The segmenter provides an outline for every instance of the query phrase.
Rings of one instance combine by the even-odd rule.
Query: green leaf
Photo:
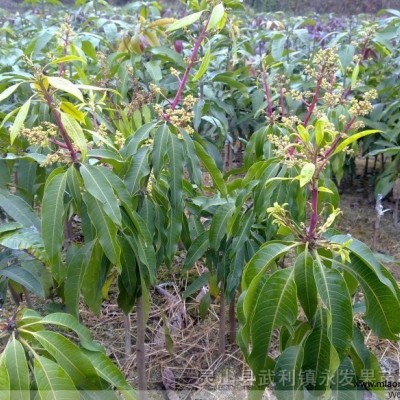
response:
[[[80,172],[84,182],[86,190],[101,203],[104,211],[113,222],[119,226],[121,226],[122,218],[117,198],[114,193],[113,186],[103,170],[106,167],[86,165],[82,164],[80,168]]]
[[[0,400],[11,400],[10,385],[10,380],[5,361],[4,357],[0,357]]]
[[[244,269],[242,280],[242,289],[247,289],[250,285],[254,283],[253,279],[257,276],[257,279],[261,279],[262,276],[267,272],[270,267],[272,262],[277,258],[283,255],[288,252],[294,247],[298,246],[298,243],[271,241],[262,246],[259,250],[251,259]]]
[[[233,203],[227,203],[220,206],[215,213],[212,219],[209,234],[210,244],[210,248],[214,250],[218,250],[220,245],[221,241],[226,234],[226,230],[228,221],[232,215],[235,208]]]
[[[207,153],[200,143],[194,142],[195,149],[197,154],[204,166],[210,174],[213,181],[214,185],[221,194],[222,196],[227,197],[228,193],[226,185],[221,172],[217,167],[215,162],[213,158]]]
[[[192,243],[192,244],[188,250],[183,267],[184,270],[190,269],[194,266],[195,262],[199,260],[204,254],[207,250],[209,246],[209,231],[205,231],[199,235]]]
[[[218,3],[213,9],[210,16],[206,31],[208,32],[210,30],[216,27],[220,22],[223,19],[225,11],[223,3]]]
[[[32,207],[22,199],[22,198],[11,193],[7,190],[0,188],[0,207],[12,218],[18,223],[22,224],[24,227],[28,228],[35,227],[38,231],[40,228],[40,221],[33,211]]]
[[[294,346],[286,348],[278,358],[275,368],[275,392],[278,400],[284,400],[291,399],[293,400],[301,398],[302,387],[301,374],[301,368],[304,356],[304,350],[302,345]]]
[[[82,58],[78,56],[74,55],[66,55],[68,56],[64,56],[51,61],[49,64],[57,64],[75,61],[79,61],[83,63],[85,63],[85,60]],[[52,86],[56,87],[55,85]],[[67,81],[67,82],[71,83],[68,81]]]
[[[122,392],[122,398],[129,400],[136,400],[136,396],[135,392],[131,386],[127,382],[124,377],[122,373],[104,353],[84,351],[84,353],[88,359],[89,359],[96,370],[96,373],[104,380],[109,383],[111,387],[115,387]]]
[[[31,98],[29,98],[20,108],[17,115],[16,116],[13,124],[10,129],[10,141],[11,145],[12,145],[22,129],[28,113],[30,106],[31,102]]]
[[[350,257],[351,263],[345,264],[334,261],[336,264],[356,278],[359,282],[364,293],[366,308],[366,312],[364,316],[364,320],[368,325],[379,337],[394,340],[398,340],[398,335],[400,332],[400,319],[398,316],[400,312],[400,307],[399,296],[394,294],[391,287],[381,282],[376,275],[363,260],[351,254]],[[381,274],[385,274],[389,280],[390,273],[381,266]]]
[[[61,258],[61,250],[63,245],[64,233],[65,207],[64,209],[64,196],[66,187],[67,173],[65,172],[58,173],[60,174],[50,176],[45,186],[44,194],[42,204],[42,234],[44,246],[49,259],[50,264],[55,268]],[[56,276],[58,279],[60,276],[60,272],[55,270]]]
[[[74,331],[78,336],[83,347],[89,350],[94,351],[104,351],[101,345],[93,342],[89,329],[82,325],[75,317],[70,314],[64,313],[51,313],[42,318],[31,323],[28,325],[45,325],[47,324],[59,326]]]
[[[331,345],[329,339],[321,327],[316,327],[307,338],[304,347],[304,357],[302,369],[304,371],[313,371],[313,374],[309,382],[305,385],[307,389],[318,392],[314,394],[322,396],[330,382],[330,367],[331,357],[334,357],[334,349]]]
[[[30,331],[30,333],[55,360],[60,367],[68,374],[76,386],[80,386],[84,388],[95,388],[98,384],[97,374],[92,364],[79,347],[68,339],[59,333],[50,331]]]
[[[46,78],[50,85],[75,97],[83,103],[84,99],[82,93],[76,85],[75,85],[71,82],[61,77],[46,77]]]
[[[347,138],[341,142],[332,154],[333,155],[337,154],[347,147],[349,145],[361,138],[366,136],[372,134],[380,132],[379,130],[367,130],[355,134]]]
[[[180,19],[171,24],[166,30],[166,32],[171,32],[182,28],[190,25],[199,20],[203,12],[204,11],[199,11],[201,12],[194,13]]]
[[[61,120],[68,134],[76,146],[81,152],[83,161],[86,157],[87,151],[87,141],[84,135],[83,129],[74,117],[64,112],[60,112]]]
[[[4,90],[0,95],[0,102],[8,98],[13,93],[17,90],[17,88],[24,82],[20,82],[18,83],[13,85]]]
[[[64,101],[60,102],[60,109],[65,113],[71,116],[81,123],[84,123],[85,119],[85,114],[77,108],[74,104],[67,101]]]
[[[338,271],[330,269],[323,265],[318,254],[315,252],[316,261],[314,269],[314,274],[318,292],[323,303],[327,310],[330,321],[330,325],[328,329],[328,337],[335,348],[341,360],[350,347],[352,336],[352,321],[353,317],[351,300],[346,283],[342,276]]]
[[[163,164],[168,150],[168,146],[170,138],[170,129],[166,123],[165,123],[159,127],[156,132],[154,136],[154,140],[152,156],[152,160],[154,171],[156,178],[160,173]]]
[[[18,283],[41,298],[44,298],[45,296],[44,290],[41,283],[34,274],[18,266],[11,265],[0,269],[0,276],[3,276],[13,281]]]
[[[67,256],[67,267],[66,278],[64,286],[64,293],[65,303],[68,309],[68,312],[77,317],[79,316],[79,309],[80,293],[83,280],[95,241],[86,243],[78,249],[74,246],[70,246]]]
[[[25,351],[20,342],[13,337],[8,343],[6,348],[4,351],[5,363],[9,378],[10,385],[10,389],[12,393],[12,400],[30,400],[30,376]]]
[[[269,360],[268,353],[270,349],[271,342],[274,329],[283,326],[292,326],[297,318],[297,299],[296,286],[294,280],[294,268],[286,268],[288,269],[275,271],[269,278],[256,282],[256,287],[250,287],[246,294],[244,301],[244,308],[251,346],[251,351],[248,358],[248,362],[253,371],[258,386],[263,387],[260,383],[262,370],[268,370]]]
[[[351,84],[350,88],[353,90],[355,88],[357,81],[360,69],[360,67],[359,63],[357,63],[354,68],[352,72],[351,80]]]
[[[300,187],[303,187],[312,180],[315,170],[315,165],[312,163],[306,163],[302,168],[299,177],[300,183]]]
[[[168,151],[169,164],[168,168],[170,175],[169,174],[170,191],[171,205],[175,212],[175,213],[179,213],[182,208],[182,197],[184,157],[183,150],[182,142],[170,131],[170,138],[169,142]]]
[[[49,400],[53,399],[62,400],[80,400],[80,395],[75,386],[72,380],[63,368],[53,361],[47,358],[36,355],[34,363],[34,372],[39,395],[42,400]]]
[[[208,279],[208,272],[205,272],[200,276],[193,281],[185,290],[181,296],[185,299],[190,296],[203,287],[207,285]]]
[[[312,321],[318,305],[318,295],[314,275],[314,261],[310,255],[304,250],[297,258],[295,264],[295,279],[299,301],[309,321]]]
[[[109,260],[115,265],[119,267],[120,249],[117,239],[118,228],[115,224],[105,213],[101,204],[98,200],[86,192],[83,195],[83,200],[87,206],[87,210],[91,221],[96,230],[100,244]]]
[[[211,60],[211,49],[212,48],[208,47],[202,59],[202,61],[199,68],[197,72],[194,76],[192,80],[195,81],[199,80],[204,74],[207,70]]]
[[[149,153],[149,147],[142,147],[132,156],[132,160],[129,166],[124,180],[127,188],[131,195],[133,195],[140,191],[142,187],[142,182],[143,178],[149,175],[150,171],[148,159]]]

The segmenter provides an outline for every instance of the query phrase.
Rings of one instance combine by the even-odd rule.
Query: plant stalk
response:
[[[234,294],[229,305],[229,340],[232,345],[236,342],[236,325],[235,300],[235,294]]]
[[[130,313],[126,314],[124,312],[123,316],[124,328],[124,339],[125,355],[125,359],[128,360],[132,354],[131,330],[131,328]]]
[[[171,110],[174,110],[178,105],[185,87],[191,70],[196,60],[198,51],[199,51],[202,42],[206,35],[207,26],[209,21],[207,21],[204,25],[202,30],[198,38],[195,43],[190,59],[183,76],[179,83],[178,89],[176,94],[170,106]]]
[[[57,126],[61,135],[70,154],[72,160],[75,164],[78,160],[77,153],[74,148],[71,141],[69,136],[62,122],[60,113],[54,106],[53,98],[45,87],[41,80],[39,84],[44,96],[46,101],[50,109],[51,110],[56,121]]]
[[[141,295],[137,300],[136,306],[137,326],[136,358],[137,365],[138,381],[139,396],[140,400],[147,400],[147,390],[146,367],[146,361],[145,338],[145,327],[146,329],[144,311],[143,298]]]
[[[226,330],[226,311],[225,296],[224,291],[225,290],[221,289],[220,294],[220,302],[219,323],[219,341],[218,345],[219,355],[222,356],[225,354],[225,348],[226,340],[225,342]]]

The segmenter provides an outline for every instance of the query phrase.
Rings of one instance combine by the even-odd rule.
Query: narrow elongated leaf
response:
[[[234,205],[231,203],[226,203],[218,208],[212,219],[209,233],[210,247],[215,250],[219,248],[221,241],[226,234],[226,229],[228,221],[232,215],[234,210]]]
[[[171,32],[182,28],[190,25],[199,20],[203,12],[204,11],[199,11],[201,12],[194,13],[180,19],[176,21],[169,26],[166,31]]]
[[[17,90],[17,88],[24,82],[20,82],[18,83],[13,85],[4,90],[0,95],[0,102],[8,98],[13,93]]]
[[[347,247],[354,255],[364,262],[366,268],[370,269],[372,273],[376,275],[381,282],[387,286],[395,296],[397,292],[396,290],[397,284],[394,284],[385,272],[385,270],[376,258],[370,248],[362,242],[358,240],[347,235],[335,235],[330,240],[334,243],[342,244],[347,243]]]
[[[260,373],[268,368],[269,360],[268,354],[272,338],[273,330],[280,326],[290,326],[297,320],[297,300],[296,287],[294,281],[294,268],[288,268],[284,270],[279,270],[274,273],[267,279],[257,282],[257,288],[251,289],[251,285],[247,293],[244,302],[244,307],[251,345],[252,349],[248,358],[248,362],[254,372],[257,383],[261,378]],[[251,306],[251,312],[248,311]]]
[[[213,9],[210,16],[206,31],[208,31],[216,27],[220,22],[224,16],[225,11],[223,3],[218,3]]]
[[[7,267],[0,269],[0,276],[3,276],[9,279],[18,283],[30,291],[34,293],[38,296],[44,298],[45,296],[44,290],[40,282],[35,275],[28,271],[18,266],[11,265]]]
[[[212,48],[208,47],[202,59],[202,61],[199,68],[197,72],[194,76],[192,80],[195,81],[200,80],[207,70],[211,60],[211,49]]]
[[[120,227],[122,219],[117,198],[114,193],[114,189],[104,170],[104,167],[87,165],[81,165],[80,172],[84,182],[86,190],[101,203],[104,211],[111,220]]]
[[[135,392],[132,387],[128,384],[120,370],[119,370],[105,354],[98,352],[92,352],[84,351],[84,353],[88,359],[89,359],[96,370],[97,374],[104,380],[109,383],[111,387],[115,387],[122,392],[123,399],[132,400],[136,400],[136,396]]]
[[[73,104],[69,102],[63,100],[60,104],[60,108],[64,113],[68,114],[74,118],[78,121],[82,123],[84,123],[85,119],[85,114],[81,111]]]
[[[98,381],[96,371],[91,363],[80,348],[62,335],[58,333],[50,331],[39,331],[35,332],[31,331],[31,333],[34,337],[51,355],[61,367],[72,379],[75,385],[87,388],[91,388]]]
[[[29,323],[29,325],[46,325],[46,324],[59,326],[73,331],[77,334],[83,347],[89,350],[94,351],[103,351],[103,347],[99,344],[93,342],[89,329],[80,323],[75,317],[70,314],[64,313],[51,313],[44,317]]]
[[[69,400],[80,399],[80,395],[71,379],[63,368],[53,361],[45,357],[37,356],[34,362],[34,373],[40,398],[43,400]]]
[[[279,357],[275,367],[275,383],[276,381],[275,392],[278,400],[289,399],[293,400],[301,398],[300,394],[302,385],[301,376],[301,368],[304,356],[304,350],[302,345],[292,346],[285,349]]]
[[[22,128],[27,117],[31,102],[31,98],[29,98],[20,108],[17,115],[16,116],[13,124],[10,129],[10,141],[11,145],[13,144],[16,138],[19,134]]]
[[[12,218],[17,222],[28,228],[35,227],[38,231],[40,228],[40,221],[33,211],[32,207],[22,199],[22,198],[11,193],[7,190],[0,188],[0,207]]]
[[[177,214],[171,207],[167,212],[168,220],[168,225],[165,231],[165,233],[167,240],[165,248],[165,255],[167,264],[171,263],[176,253],[181,236],[182,226],[182,213],[179,209]]]
[[[205,150],[200,143],[194,142],[195,149],[198,156],[206,169],[209,173],[213,181],[214,185],[221,194],[222,196],[227,197],[228,193],[226,185],[221,172],[216,165],[214,160]]]
[[[272,262],[277,258],[281,256],[289,251],[294,247],[299,245],[296,243],[286,242],[272,241],[261,247],[259,251],[254,255],[246,266],[243,274],[242,283],[242,288],[245,289],[249,287],[249,285],[253,283],[253,279],[258,275],[261,276],[265,274],[268,270]]]
[[[352,336],[352,306],[349,292],[346,284],[341,274],[337,271],[328,268],[323,265],[317,253],[316,256],[316,263],[314,269],[314,273],[316,284],[320,297],[326,308],[331,321],[328,330],[328,337],[335,348],[341,360],[350,347]]]
[[[193,267],[195,262],[199,260],[204,254],[207,250],[209,246],[209,231],[204,231],[193,241],[187,253],[183,268],[185,270],[189,269]]]
[[[64,291],[65,303],[68,308],[68,312],[78,318],[79,312],[79,307],[80,293],[83,280],[95,241],[86,243],[78,249],[73,246],[70,247],[67,257],[67,272],[64,287]]]
[[[349,145],[359,139],[368,135],[380,132],[379,130],[367,130],[355,134],[349,137],[342,141],[333,153],[333,155],[339,153]]]
[[[156,132],[154,136],[154,142],[153,147],[152,160],[154,171],[156,177],[159,175],[167,153],[168,151],[168,145],[170,138],[171,133],[168,125],[165,123],[159,127]]]
[[[400,312],[400,306],[399,297],[393,294],[390,287],[381,282],[367,264],[357,257],[350,254],[351,264],[344,264],[334,261],[336,264],[356,278],[360,284],[365,296],[366,312],[364,316],[365,321],[370,327],[379,337],[394,340],[398,340],[398,335],[400,332],[400,319],[398,316]],[[391,275],[382,267],[381,273]]]
[[[315,170],[315,165],[312,163],[306,163],[302,168],[301,172],[299,176],[300,183],[300,187],[302,187],[306,185],[306,184],[310,182],[314,174]]]
[[[60,112],[61,120],[68,134],[77,148],[81,151],[83,161],[86,157],[87,151],[87,141],[84,134],[83,130],[81,126],[74,117],[64,112]]]
[[[64,232],[65,209],[64,208],[64,197],[66,186],[67,174],[64,172],[51,176],[46,183],[42,204],[42,235],[45,248],[49,261],[52,266],[56,266],[61,258],[61,249],[63,244]],[[53,271],[59,276],[58,271]]]
[[[11,400],[10,385],[10,380],[5,361],[4,356],[2,359],[0,356],[0,400]]]
[[[117,239],[117,234],[118,230],[116,225],[105,213],[101,204],[98,200],[86,192],[83,195],[83,199],[87,206],[88,213],[91,221],[96,230],[100,244],[103,249],[105,254],[114,265],[119,266],[120,248]]]
[[[133,195],[140,191],[142,186],[142,182],[143,178],[147,176],[150,172],[149,164],[148,160],[149,152],[149,147],[142,147],[132,156],[132,160],[130,164],[124,180],[126,185],[127,190]]]
[[[327,336],[321,327],[316,327],[307,338],[304,347],[304,358],[302,367],[303,371],[312,371],[312,375],[309,380],[304,382],[307,389],[312,390],[319,391],[318,395],[322,395],[325,391],[330,382],[330,368],[331,356],[333,356],[330,351],[334,350]]]
[[[171,205],[177,215],[182,211],[182,198],[183,176],[183,164],[184,160],[182,142],[170,131],[170,136],[168,150],[169,165],[168,168],[170,175],[170,189]]]
[[[57,89],[58,89],[71,95],[75,97],[83,103],[84,99],[82,93],[77,86],[76,86],[71,82],[61,77],[48,77],[46,78],[50,85]]]
[[[14,338],[9,341],[5,350],[5,363],[9,377],[10,389],[12,392],[12,400],[30,400],[30,376],[28,366],[24,349],[20,342]]]
[[[308,252],[303,252],[297,257],[295,264],[295,280],[297,288],[298,296],[301,305],[309,321],[312,321],[314,315],[316,311],[318,303],[318,296],[317,289],[314,276],[314,262],[311,256],[306,253]]]

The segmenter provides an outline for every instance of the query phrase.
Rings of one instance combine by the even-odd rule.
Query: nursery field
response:
[[[43,1],[19,8],[18,12],[0,11],[0,399],[157,398],[320,398],[354,399],[396,397],[399,378],[400,289],[399,205],[400,193],[400,11],[393,9],[355,16],[321,15],[294,16],[254,12],[238,0],[192,0],[180,3],[134,2],[118,8],[101,1],[82,2],[66,10],[57,1]]]

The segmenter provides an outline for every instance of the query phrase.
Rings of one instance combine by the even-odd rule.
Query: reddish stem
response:
[[[54,144],[55,144],[61,148],[68,149],[68,146],[64,143],[58,140],[53,138],[49,138],[49,141]]]
[[[62,122],[60,112],[55,108],[52,96],[50,94],[45,87],[41,79],[39,84],[44,96],[47,103],[54,116],[56,123],[60,133],[63,138],[65,145],[69,152],[72,160],[74,163],[77,162],[77,153],[74,148],[67,132]]]
[[[270,87],[268,83],[266,69],[265,71],[265,67],[262,62],[261,64],[262,68],[262,78],[263,86],[266,98],[267,104],[267,111],[268,117],[271,117],[273,112],[273,109],[271,99],[271,94]]]
[[[179,83],[178,89],[174,99],[171,104],[170,108],[173,110],[177,107],[181,98],[183,92],[185,88],[187,80],[188,80],[189,74],[196,60],[198,51],[199,51],[202,42],[206,35],[206,32],[209,21],[207,20],[198,38],[195,43],[190,59],[183,76]]]
[[[286,112],[285,113],[284,96],[284,91],[282,87],[280,90],[280,104],[281,112],[281,116],[285,116]]]

